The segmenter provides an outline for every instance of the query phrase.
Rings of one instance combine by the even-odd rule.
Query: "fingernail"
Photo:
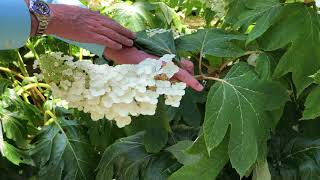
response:
[[[197,84],[197,90],[200,91],[201,91],[205,88],[200,84],[201,83]]]
[[[134,45],[134,42],[131,40],[128,41],[128,46],[130,46],[130,47]]]

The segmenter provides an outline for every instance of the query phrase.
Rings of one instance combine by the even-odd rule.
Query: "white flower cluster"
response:
[[[71,108],[76,108],[90,114],[93,120],[97,120],[105,118],[116,121],[118,127],[123,127],[131,123],[131,116],[148,115],[154,115],[157,107],[158,99],[161,95],[165,95],[165,104],[170,105],[175,107],[179,107],[182,97],[185,93],[186,84],[181,82],[170,82],[169,79],[180,70],[172,61],[175,55],[165,55],[159,60],[151,59],[147,59],[136,65],[119,65],[115,66],[103,65],[96,65],[87,60],[73,62],[73,58],[68,56],[63,56],[62,53],[54,53],[42,56],[40,62],[40,68],[46,81],[51,85],[54,96],[66,100]]]
[[[109,7],[117,1],[115,0],[85,0],[88,4],[88,6],[89,8],[98,9],[102,7]]]
[[[320,5],[320,0],[315,0],[316,5],[319,9]]]

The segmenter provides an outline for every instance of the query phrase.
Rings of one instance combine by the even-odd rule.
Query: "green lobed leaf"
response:
[[[36,164],[39,169],[39,179],[46,179],[55,180],[66,179],[70,180],[81,179],[85,180],[88,179],[92,179],[94,170],[96,166],[95,163],[95,157],[96,155],[91,146],[88,142],[88,140],[78,123],[76,121],[66,120],[62,117],[58,117],[52,124],[43,128],[34,141],[34,148],[30,152]]]
[[[10,81],[4,78],[0,78],[0,96],[5,92],[10,84]]]
[[[158,2],[157,4],[163,15],[167,24],[170,25],[174,25],[175,28],[179,31],[183,30],[182,29],[182,24],[181,20],[179,16],[175,11],[174,9],[170,8],[167,4],[162,2]]]
[[[148,10],[147,5],[148,7],[148,3],[138,2],[132,4],[124,2],[119,2],[114,5],[108,9],[113,19],[125,27],[135,32],[143,31],[149,27],[154,27],[154,20],[152,15]],[[109,12],[104,12],[107,13]]]
[[[297,94],[300,95],[304,89],[308,87],[313,81],[309,76],[317,72],[320,67],[320,51],[317,49],[320,45],[320,29],[319,16],[316,11],[302,4],[294,3],[284,6],[278,21],[263,35],[259,42],[266,51],[271,51],[289,46],[289,48],[280,60],[280,61],[274,73],[274,77],[280,77],[291,72],[293,80],[297,90]]]
[[[320,160],[320,140],[317,138],[293,137],[288,143],[284,144],[284,147],[278,147],[280,152],[277,158],[273,157],[273,162],[271,167],[272,171],[272,179],[277,180],[291,179],[308,180],[315,180],[319,179],[320,173],[319,158]]]
[[[137,37],[135,40],[135,46],[147,52],[155,55],[162,56],[166,54],[176,54],[176,49],[175,47],[173,34],[171,30],[157,29],[153,29],[155,30],[147,31],[142,31],[137,33]]]
[[[159,101],[156,111],[156,114],[152,116],[143,116],[135,117],[132,122],[130,126],[126,127],[126,129],[127,133],[132,135],[139,132],[144,131],[145,131],[144,138],[143,142],[145,146],[147,152],[152,153],[156,153],[161,151],[166,145],[168,141],[168,134],[171,130],[170,127],[169,122],[165,108],[164,100],[161,98]]]
[[[264,54],[259,54],[256,60],[256,67],[255,69],[260,79],[268,80],[272,80],[272,76],[277,63],[274,57],[268,54],[262,53]]]
[[[231,19],[235,26],[241,27],[243,26],[247,26],[251,24],[255,23],[254,28],[250,32],[248,36],[247,43],[249,43],[259,37],[270,28],[270,27],[278,18],[281,11],[281,5],[278,0],[253,0],[255,1],[249,0],[234,0],[229,4],[228,9],[229,8],[226,19],[228,23]]]
[[[97,168],[97,175],[96,180],[112,180],[114,175],[117,175],[117,173],[114,168],[116,162],[120,162],[122,158],[128,159],[124,163],[123,168],[117,171],[124,171],[118,174],[124,176],[125,176],[129,179],[135,177],[139,178],[139,167],[144,161],[139,162],[135,163],[137,164],[133,163],[139,159],[142,159],[148,156],[144,148],[143,141],[143,133],[138,133],[138,134],[124,138],[120,139],[116,142],[107,148],[103,154],[101,159]],[[128,170],[124,169],[128,167]],[[136,172],[133,171],[136,170]]]
[[[186,153],[185,150],[187,150],[191,145],[192,147],[193,142],[191,141],[186,140],[184,141],[180,141],[174,145],[171,146],[165,149],[168,151],[172,154],[174,155],[174,156],[178,161],[179,162],[184,165],[192,164],[193,162],[198,161],[200,157],[196,155],[191,155]]]
[[[236,169],[242,177],[256,161],[259,153],[265,147],[262,147],[267,140],[272,123],[270,122],[266,111],[276,110],[283,106],[288,99],[288,95],[283,87],[278,83],[259,79],[252,67],[244,63],[237,63],[232,68],[221,82],[217,82],[211,88],[207,99],[204,129],[204,136],[208,151],[209,152],[220,144],[226,135],[230,125],[230,137],[228,151],[232,166]]]
[[[209,180],[215,179],[228,161],[229,160],[227,152],[228,148],[228,138],[225,138],[222,143],[210,152],[211,156],[209,157],[205,147],[204,137],[202,136],[201,135],[191,148],[192,150],[187,152],[191,152],[192,156],[199,155],[200,159],[190,164],[185,165],[177,171],[170,176],[169,180],[192,180],[196,179]]]
[[[247,0],[225,0],[226,8],[226,10],[225,23],[232,26],[236,26],[235,25],[239,20],[240,14],[248,10],[245,5],[245,1]]]
[[[160,155],[156,156],[154,156],[150,159],[146,168],[143,172],[141,179],[148,180],[167,180],[169,176],[179,168],[180,168],[181,165],[168,153],[161,153]]]
[[[320,108],[319,104],[320,100],[320,87],[318,86],[312,90],[308,96],[305,103],[305,108],[304,110],[302,119],[305,120],[309,120],[314,119],[320,116]]]
[[[25,102],[21,100],[19,96],[12,89],[8,89],[0,98],[1,99],[0,104],[0,117],[2,122],[3,130],[5,134],[6,138],[10,139],[15,141],[16,145],[21,148],[26,148],[29,146],[27,134],[31,133],[29,127],[34,129],[37,122],[41,120],[42,116],[39,111],[36,107]]]
[[[198,104],[201,104],[205,102],[206,97],[204,93],[198,93],[188,88],[187,90],[186,88],[186,93],[183,97],[181,101],[180,107],[178,109],[179,114],[182,116],[184,122],[185,122],[190,126],[195,127],[199,127],[203,118],[200,110],[198,106]]]
[[[88,128],[87,132],[90,143],[97,151],[102,152],[109,146],[114,143],[115,140],[120,138],[124,136],[124,134],[123,129],[118,128],[115,124],[110,121],[106,119],[102,119],[98,121],[94,121],[91,119],[91,115],[89,113],[85,113],[81,111],[76,111],[73,113],[73,117],[78,120],[84,123],[82,124]]]
[[[195,54],[199,54],[202,56],[208,55],[220,57],[238,57],[244,55],[246,52],[233,41],[241,41],[245,40],[246,36],[242,35],[229,33],[221,29],[202,29],[195,33],[190,35],[186,35],[181,37],[176,40],[176,46],[178,51],[183,52],[191,52]]]
[[[17,62],[19,57],[18,56],[17,51],[15,50],[0,50],[0,66],[4,67],[8,67],[10,63]]]
[[[3,156],[5,157],[11,162],[16,165],[25,164],[33,166],[35,165],[33,160],[28,152],[26,151],[21,150],[8,143],[5,141],[4,140],[3,149]]]
[[[249,43],[256,39],[262,35],[275,23],[279,16],[281,12],[281,7],[282,7],[279,2],[279,0],[258,0],[254,1],[248,1],[246,4],[249,9],[250,7],[250,10],[246,13],[242,14],[241,17],[250,17],[254,18],[255,25],[251,32],[250,32],[248,36],[247,43]]]

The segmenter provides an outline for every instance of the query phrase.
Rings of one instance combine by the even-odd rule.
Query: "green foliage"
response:
[[[245,51],[240,47],[232,41],[235,40],[245,40],[245,36],[243,35],[234,34],[228,33],[223,30],[217,29],[204,29],[197,32],[191,35],[183,36],[177,40],[177,50],[185,52],[185,51],[190,52],[197,54],[200,53],[200,56],[210,55],[220,57],[238,57],[244,55]]]
[[[229,160],[227,152],[228,147],[227,142],[227,136],[220,145],[211,151],[210,152],[210,157],[209,155],[204,149],[205,145],[204,138],[203,136],[200,136],[196,141],[192,147],[186,151],[190,154],[194,156],[198,156],[199,158],[198,160],[191,163],[189,163],[184,166],[172,175],[169,179],[170,180],[177,180],[184,179],[188,180],[197,179],[197,178],[207,180],[216,178],[221,170]]]
[[[188,88],[179,108],[166,107],[161,99],[155,116],[142,116],[134,118],[130,125],[121,129],[117,128],[114,122],[105,119],[95,122],[91,120],[90,115],[74,109],[68,109],[60,100],[53,98],[49,86],[34,76],[39,71],[32,68],[32,64],[40,55],[55,51],[81,58],[91,59],[99,65],[107,62],[79,48],[48,36],[30,38],[25,47],[15,50],[0,51],[0,160],[0,179],[42,179],[153,180],[192,180],[197,179],[210,180],[214,179],[231,180],[240,178],[258,180],[308,180],[319,179],[320,115],[319,103],[320,97],[320,21],[317,7],[313,1],[275,0],[218,0],[209,2],[225,4],[225,14],[221,15],[222,9],[217,12],[205,0],[149,0],[125,1],[117,0],[109,6],[101,7],[100,12],[111,17],[126,27],[137,32],[134,47],[154,55],[177,54],[176,63],[183,59],[189,58],[195,65],[195,75],[205,87],[204,92],[196,92]],[[59,79],[64,69],[60,63],[53,74],[43,73],[53,81]]]
[[[320,171],[319,166],[319,139],[308,138],[300,137],[296,137],[286,143],[281,151],[281,156],[276,160],[278,161],[273,170],[275,171],[273,175],[272,179],[294,179],[309,180],[313,180],[318,179]]]
[[[160,56],[162,56],[166,54],[176,54],[174,39],[172,31],[169,30],[161,33],[157,33],[157,30],[154,30],[150,32],[149,33],[144,31],[140,32],[137,34],[137,38],[135,41],[136,45],[135,46],[146,51],[147,52]]]
[[[30,153],[35,162],[39,168],[39,179],[45,179],[47,178],[52,179],[91,179],[95,165],[95,155],[96,155],[88,141],[87,137],[83,137],[79,124],[75,121],[66,120],[64,117],[58,117],[58,119],[55,119],[54,123],[42,129],[42,131],[36,136],[33,144],[34,146]]]
[[[243,63],[238,63],[232,67],[224,79],[212,86],[208,96],[205,121],[204,126],[204,135],[208,151],[209,152],[220,144],[228,130],[229,124],[231,125],[229,146],[228,150],[231,162],[233,166],[242,177],[256,161],[259,153],[263,147],[261,143],[264,143],[268,137],[268,133],[271,126],[266,111],[276,110],[282,106],[288,100],[288,96],[282,86],[277,83],[259,80],[252,68],[248,65]]]

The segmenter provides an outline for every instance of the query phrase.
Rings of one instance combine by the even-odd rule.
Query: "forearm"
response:
[[[31,22],[31,27],[30,36],[35,36],[38,24],[38,22],[35,16],[31,13],[30,12]],[[27,5],[28,7],[30,2],[28,1],[30,0],[25,0],[25,1]]]

